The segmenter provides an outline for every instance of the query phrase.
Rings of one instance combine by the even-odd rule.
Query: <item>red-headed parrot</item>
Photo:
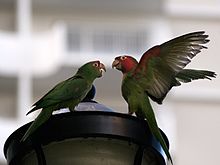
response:
[[[100,63],[100,61],[93,61],[87,63],[80,67],[75,75],[66,80],[59,83],[46,94],[38,101],[34,104],[32,109],[26,114],[28,114],[34,111],[42,108],[42,111],[40,113],[28,129],[24,136],[22,137],[21,141],[25,141],[37,128],[47,121],[52,114],[53,111],[58,110],[62,108],[68,108],[72,111],[74,111],[75,106],[77,106],[84,98],[90,90],[95,79],[101,77],[104,71],[106,71],[104,64]]]
[[[183,69],[187,64],[191,62],[191,59],[197,55],[201,50],[201,49],[206,48],[203,44],[209,43],[208,36],[202,31],[186,34],[168,41],[160,45],[155,46],[145,52],[138,63],[137,60],[130,56],[125,55],[116,57],[113,63],[112,62],[112,67],[117,69],[123,73],[123,78],[121,88],[123,97],[128,104],[128,109],[130,114],[135,112],[137,117],[148,120],[147,121],[150,129],[153,135],[157,138],[169,160],[172,161],[168,148],[159,130],[153,110],[149,101],[149,97],[154,101],[161,104],[163,100],[169,91],[173,86],[177,86],[181,85],[181,82],[189,82],[193,80],[200,79],[210,79],[216,76],[214,72],[202,70]]]

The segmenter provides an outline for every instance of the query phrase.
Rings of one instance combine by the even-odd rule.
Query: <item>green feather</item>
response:
[[[145,96],[144,99],[146,100],[142,102],[141,113],[141,117],[143,117],[144,115],[144,117],[147,121],[152,134],[154,135],[157,140],[158,140],[162,147],[169,161],[170,159],[172,165],[173,163],[171,156],[169,152],[169,149],[163,137],[157,124],[156,118],[153,110],[149,101],[149,98]],[[138,112],[137,111],[137,116],[139,116]]]
[[[46,109],[42,110],[35,120],[33,122],[24,135],[21,140],[21,141],[25,141],[28,137],[36,131],[36,129],[37,129],[49,119],[53,111],[53,108],[44,108]]]
[[[172,164],[172,160],[167,147],[161,134],[156,121],[153,110],[149,102],[148,96],[154,101],[161,104],[163,100],[166,96],[173,86],[177,86],[181,85],[181,82],[187,83],[193,80],[202,79],[210,79],[216,77],[215,73],[210,71],[202,70],[184,69],[191,61],[202,49],[207,48],[204,45],[209,42],[208,35],[206,35],[204,31],[200,31],[196,32],[190,33],[181,36],[170,40],[160,45],[155,46],[146,51],[142,56],[139,63],[131,56],[117,56],[111,66],[115,67],[123,73],[122,92],[123,97],[127,101],[130,114],[134,112],[138,115],[136,116],[146,119],[153,135],[157,138],[164,150],[168,158]]]
[[[170,160],[173,165],[172,160],[172,159],[167,146],[163,137],[160,132],[160,130],[157,124],[157,122],[147,94],[131,76],[132,75],[128,74],[124,77],[122,84],[122,94],[125,100],[127,101],[128,105],[129,113],[133,113],[135,112],[137,116],[138,117],[142,119],[146,119],[146,122],[147,121],[152,134],[158,140],[162,147],[169,160]]]
[[[194,80],[203,79],[207,79],[211,80],[211,78],[215,78],[216,77],[216,73],[211,71],[203,70],[186,69],[185,69],[181,70],[176,76],[176,79],[180,81],[181,82],[186,83],[190,82]]]
[[[38,117],[36,118],[27,131],[21,140],[22,141],[24,141],[40,126],[47,121],[52,114],[53,111],[58,110],[62,108],[68,108],[73,111],[76,105],[82,101],[91,88],[94,80],[97,78],[102,76],[102,72],[101,68],[105,70],[103,63],[102,65],[99,61],[93,61],[83,65],[83,66],[79,68],[76,74],[72,77],[66,80],[59,83],[46,94],[38,101],[33,105],[34,107],[26,114],[28,114],[34,111],[42,108],[42,110]]]

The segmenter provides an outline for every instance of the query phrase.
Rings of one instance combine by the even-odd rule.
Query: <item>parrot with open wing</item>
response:
[[[62,108],[68,108],[72,111],[74,111],[75,106],[77,106],[84,98],[90,90],[95,79],[101,77],[103,73],[106,69],[104,65],[99,61],[92,61],[87,63],[80,67],[75,75],[66,80],[59,83],[46,94],[38,101],[34,104],[32,109],[26,114],[28,114],[34,111],[42,108],[41,112],[40,113],[28,129],[22,138],[21,141],[25,141],[37,128],[47,121],[52,114],[52,112],[58,110]]]
[[[167,146],[159,130],[155,116],[149,100],[149,97],[158,104],[162,104],[162,102],[172,87],[181,85],[181,82],[185,83],[190,82],[193,80],[202,79],[210,79],[216,77],[216,73],[209,71],[203,70],[183,69],[187,64],[191,62],[191,59],[197,55],[204,48],[208,48],[203,45],[209,42],[208,37],[203,30],[197,32],[189,33],[175,38],[168,41],[160,45],[155,46],[146,51],[142,56],[139,62],[134,58],[128,55],[120,56],[116,57],[112,64],[112,67],[117,69],[122,72],[123,76],[122,85],[121,84],[122,95],[128,104],[128,109],[130,114],[135,113],[137,117],[148,120],[147,121],[150,129],[152,133],[157,139],[160,143],[164,151],[168,158],[173,165],[172,159]]]

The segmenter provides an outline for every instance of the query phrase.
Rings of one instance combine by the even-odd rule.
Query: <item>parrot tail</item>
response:
[[[147,102],[146,102],[142,105],[142,109],[143,115],[144,115],[146,119],[152,134],[154,135],[157,140],[158,140],[162,147],[168,159],[171,163],[173,165],[173,162],[170,154],[169,151],[168,147],[163,137],[157,124],[157,123],[154,112],[152,108],[148,98],[144,100],[147,100]]]
[[[50,107],[50,108],[41,109],[43,110],[40,113],[30,126],[20,141],[22,142],[26,140],[33,133],[43,124],[49,119],[52,114],[53,110],[54,109]]]
[[[27,115],[39,109],[40,108],[37,108],[36,106],[34,107],[29,111],[25,114]]]

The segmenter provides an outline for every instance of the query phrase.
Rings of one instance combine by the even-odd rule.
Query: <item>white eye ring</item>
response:
[[[124,60],[128,57],[125,56],[121,56],[120,59],[122,60]]]
[[[98,63],[94,63],[93,66],[98,67],[100,65]]]

